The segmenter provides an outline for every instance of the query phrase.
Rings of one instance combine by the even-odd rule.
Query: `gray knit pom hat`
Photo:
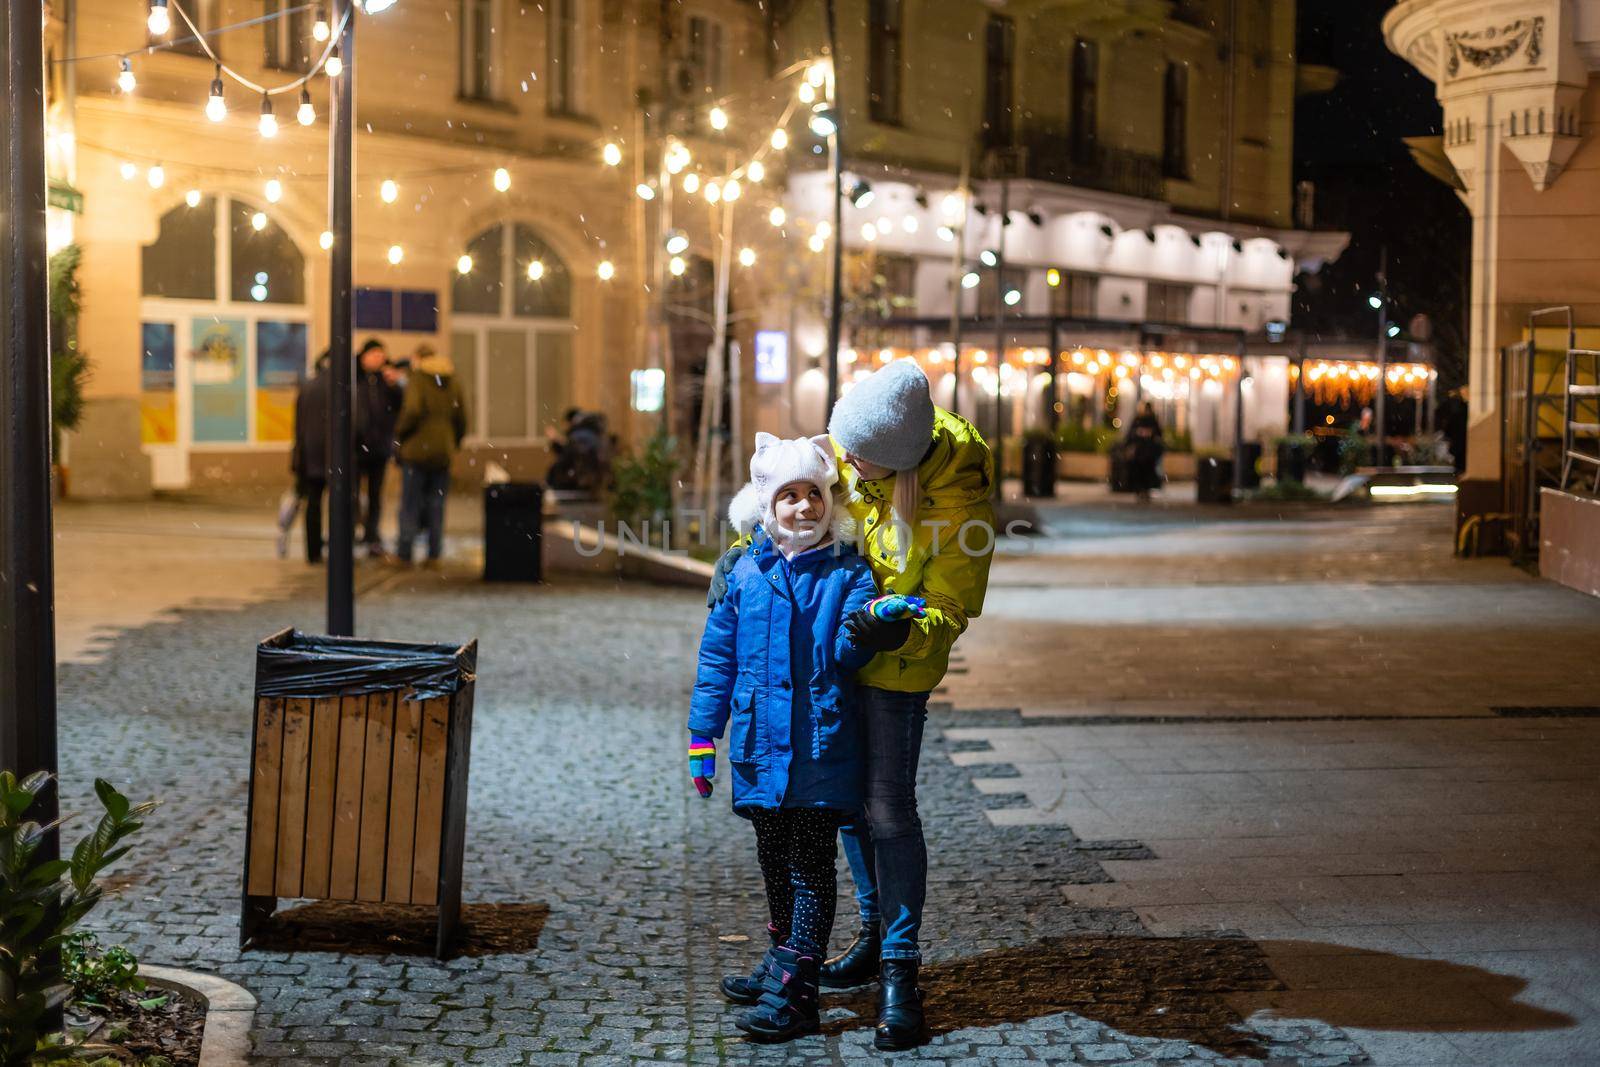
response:
[[[934,410],[928,378],[914,360],[904,359],[893,361],[859,382],[835,404],[828,425],[829,434],[845,450],[871,463],[897,471],[916,468],[929,448],[934,424]]]

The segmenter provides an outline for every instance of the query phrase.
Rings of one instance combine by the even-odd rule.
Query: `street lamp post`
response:
[[[1381,467],[1385,466],[1386,399],[1388,331],[1388,300],[1386,288],[1386,246],[1380,249],[1380,263],[1376,278],[1378,287],[1376,296],[1378,316],[1377,335],[1377,355],[1378,372],[1374,409],[1375,448],[1374,455],[1375,466]]]
[[[343,71],[330,80],[329,224],[333,239],[330,260],[330,400],[328,412],[329,553],[327,567],[327,630],[331,635],[354,635],[354,539],[355,501],[353,411],[353,216],[352,203],[354,106],[356,67],[352,0],[334,0],[334,24],[339,30]]]
[[[829,138],[833,184],[833,216],[831,280],[828,331],[828,376],[825,420],[830,417],[840,392],[839,371],[842,329],[843,211],[843,159],[842,128],[844,124],[844,116],[838,91],[839,75],[839,58],[836,7],[835,0],[828,0],[825,5],[829,53],[829,76],[826,82],[829,103],[833,111],[833,130]]]

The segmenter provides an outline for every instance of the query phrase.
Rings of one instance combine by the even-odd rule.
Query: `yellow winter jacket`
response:
[[[974,426],[961,416],[936,407],[931,450],[919,465],[920,503],[908,557],[901,567],[897,532],[890,518],[895,476],[874,480],[860,478],[835,442],[847,508],[859,527],[860,544],[882,592],[921,596],[927,600],[927,617],[914,621],[909,640],[898,650],[876,656],[856,677],[861,684],[900,692],[928,692],[937,686],[946,672],[950,650],[971,619],[981,614],[996,535],[996,515],[990,498],[995,482],[994,456]]]

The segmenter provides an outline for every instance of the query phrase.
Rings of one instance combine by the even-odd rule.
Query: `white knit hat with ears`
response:
[[[750,460],[751,480],[734,498],[730,504],[728,516],[730,523],[746,535],[758,523],[770,528],[773,520],[773,501],[783,487],[795,482],[808,482],[822,489],[824,514],[818,525],[819,530],[828,530],[833,506],[833,487],[838,483],[839,473],[829,435],[784,440],[764,431],[755,435],[755,451]]]

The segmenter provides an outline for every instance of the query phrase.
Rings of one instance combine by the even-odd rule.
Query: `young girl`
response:
[[[835,500],[838,470],[828,437],[786,440],[758,432],[750,482],[730,505],[730,521],[753,537],[750,547],[729,573],[727,595],[710,613],[702,641],[688,722],[690,773],[702,798],[711,796],[715,766],[714,741],[733,720],[726,756],[732,767],[733,810],[753,822],[768,904],[770,950],[751,976],[724,978],[723,993],[734,1003],[754,1006],[736,1024],[755,1040],[780,1041],[818,1030],[818,971],[834,918],[836,832],[863,804],[863,757],[851,675],[879,652],[903,645],[918,605],[904,597],[879,597],[868,563],[849,546],[835,525],[845,510]]]

